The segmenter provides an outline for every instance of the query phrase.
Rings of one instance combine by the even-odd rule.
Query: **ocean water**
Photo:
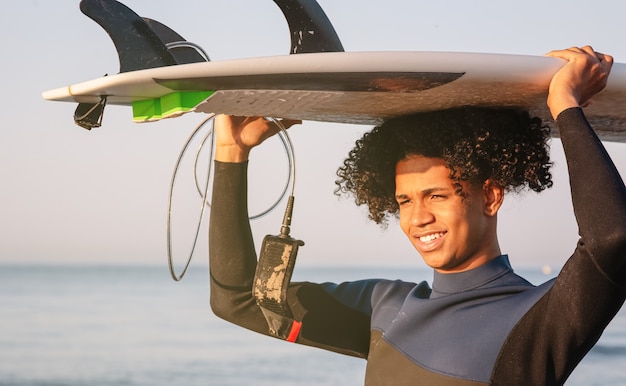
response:
[[[88,386],[231,385],[363,385],[365,361],[319,350],[287,343],[255,334],[224,322],[212,315],[208,306],[208,275],[205,267],[192,268],[182,282],[173,282],[165,266],[16,266],[2,265],[0,272],[0,385]],[[621,311],[606,331],[598,344],[576,370],[567,385],[626,385],[626,313]],[[426,271],[397,268],[322,268],[298,267],[294,275],[295,280],[336,281],[373,277],[399,278],[409,280],[430,280],[431,274]],[[537,270],[519,271],[535,284],[548,279]]]

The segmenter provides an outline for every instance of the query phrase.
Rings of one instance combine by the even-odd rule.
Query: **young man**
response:
[[[547,103],[560,131],[567,159],[574,209],[582,238],[558,278],[536,287],[515,274],[499,248],[496,231],[497,216],[505,191],[526,187],[539,191],[551,185],[546,143],[547,133],[538,120],[518,111],[468,108],[398,118],[381,125],[360,139],[339,172],[339,190],[353,194],[358,204],[368,204],[371,219],[380,222],[399,213],[401,227],[435,274],[432,285],[382,280],[369,280],[338,284],[292,283],[286,296],[295,321],[302,324],[296,342],[368,359],[366,385],[561,385],[592,346],[623,303],[626,283],[626,189],[611,161],[580,110],[605,85],[613,59],[586,47],[555,51],[548,55],[569,61],[552,80]],[[216,169],[210,229],[211,306],[218,316],[259,333],[270,334],[268,324],[251,294],[257,257],[247,217],[246,176],[248,152],[278,130],[264,119],[221,116],[216,119]],[[429,135],[438,126],[440,135]],[[297,122],[285,121],[287,127]]]

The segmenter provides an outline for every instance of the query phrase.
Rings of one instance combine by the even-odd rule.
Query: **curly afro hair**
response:
[[[464,107],[416,114],[388,120],[362,136],[337,172],[338,176],[336,194],[347,193],[353,195],[357,205],[367,204],[369,211],[369,218],[381,225],[386,225],[389,217],[396,217],[399,209],[395,197],[395,170],[397,162],[411,155],[442,158],[450,171],[450,177],[459,195],[465,197],[461,182],[482,183],[488,179],[507,191],[519,191],[525,188],[538,192],[552,186],[548,141],[550,137],[550,129],[538,118],[530,116],[527,112],[508,108]]]

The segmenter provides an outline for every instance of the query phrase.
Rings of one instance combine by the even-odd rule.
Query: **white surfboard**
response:
[[[550,57],[476,53],[424,52],[344,52],[343,47],[331,23],[315,0],[274,0],[284,14],[290,28],[292,46],[290,55],[211,62],[205,52],[162,23],[138,15],[132,10],[116,0],[80,0],[81,11],[105,29],[116,47],[120,61],[120,73],[44,92],[44,98],[50,100],[80,102],[75,114],[75,122],[88,129],[99,126],[105,104],[131,105],[135,122],[147,122],[180,115],[187,112],[222,113],[237,115],[251,115],[358,124],[377,124],[389,118],[410,113],[463,106],[504,106],[524,108],[547,121],[551,120],[546,104],[548,86],[553,75],[566,62]],[[614,64],[607,87],[585,112],[602,139],[626,142],[626,64]]]
[[[546,104],[548,86],[553,75],[565,62],[561,60],[542,56],[472,53],[433,52],[326,52],[178,65],[121,73],[67,86],[44,92],[43,97],[47,100],[96,103],[106,96],[107,104],[133,105],[134,121],[141,122],[176,116],[189,111],[241,115],[253,115],[358,124],[376,124],[391,117],[416,112],[462,106],[510,106],[528,109],[532,114],[551,120]],[[604,140],[626,142],[626,64],[615,63],[606,89],[594,98],[594,103],[584,111]]]

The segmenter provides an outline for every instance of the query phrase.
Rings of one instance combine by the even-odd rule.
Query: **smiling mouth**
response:
[[[442,237],[445,235],[445,232],[439,232],[437,233],[433,233],[426,235],[418,237],[419,240],[424,243],[429,243]]]

